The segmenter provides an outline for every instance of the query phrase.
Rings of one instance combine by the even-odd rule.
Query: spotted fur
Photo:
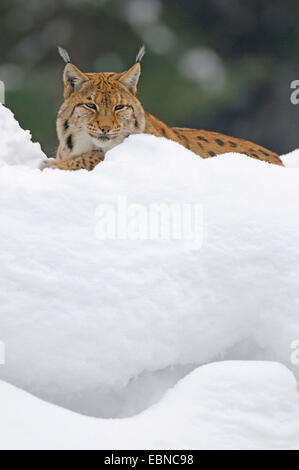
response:
[[[50,167],[68,170],[75,170],[83,168],[91,171],[96,165],[103,160],[106,152],[121,143],[131,134],[145,133],[169,139],[177,142],[203,158],[208,158],[228,152],[244,153],[253,158],[278,165],[283,165],[277,154],[263,147],[242,139],[230,137],[216,132],[175,127],[171,128],[149,113],[145,112],[137,96],[137,86],[141,71],[140,62],[145,52],[143,47],[137,55],[135,64],[128,71],[121,73],[83,73],[76,66],[69,62],[69,55],[65,50],[59,50],[66,63],[63,75],[64,85],[64,101],[58,113],[57,120],[57,130],[59,145],[56,156],[56,160],[50,159],[42,165],[42,169]]]

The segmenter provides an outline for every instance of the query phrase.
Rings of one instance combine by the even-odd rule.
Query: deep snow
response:
[[[143,135],[133,136],[109,153],[104,162],[90,172],[38,171],[37,166],[43,156],[38,144],[32,144],[29,135],[20,129],[9,111],[0,105],[0,206],[1,210],[0,339],[6,345],[6,364],[0,367],[0,378],[49,401],[86,414],[105,417],[119,417],[133,415],[159,400],[165,391],[193,368],[219,359],[281,361],[299,377],[298,365],[291,363],[292,343],[299,338],[299,241],[299,168],[280,168],[233,153],[204,161],[174,142]],[[296,445],[293,436],[297,430],[292,416],[298,416],[298,399],[291,373],[281,366],[268,363],[225,362],[200,368],[187,377],[157,405],[137,417],[121,421],[128,439],[121,435],[116,447],[235,447],[290,447]],[[138,239],[140,220],[130,216],[131,231],[137,239],[100,239],[98,232],[102,210],[113,207],[116,214],[121,200],[130,209],[148,211],[152,203],[203,208],[203,244],[201,249],[189,241],[173,239]],[[0,396],[11,396],[5,406],[5,420],[14,422],[13,407],[28,404],[23,411],[34,418],[36,425],[28,426],[21,446],[52,445],[55,433],[38,438],[39,415],[57,413],[57,420],[72,428],[74,422],[107,432],[120,421],[97,421],[75,415],[43,403],[3,383],[0,388]],[[178,398],[175,410],[194,414],[189,430],[184,418],[180,433],[166,437],[164,409],[173,395]],[[238,441],[232,412],[225,415],[226,426],[235,428],[234,437],[218,424],[228,396],[216,387],[220,377],[226,390],[236,387],[237,391],[231,398],[242,434]],[[137,423],[155,413],[155,428],[161,426],[161,436],[140,438]],[[205,374],[211,396],[215,393],[220,403],[219,414],[215,413],[213,400],[195,400],[203,385]],[[86,447],[81,431],[76,428],[60,445]],[[190,393],[196,392],[189,404],[180,397],[181,386]],[[7,425],[11,432],[2,446],[12,446],[13,436],[18,430]],[[103,438],[98,447],[113,446],[113,442]],[[243,414],[242,401],[247,402],[250,412]],[[267,409],[276,408],[271,420]],[[203,419],[213,414],[215,420]],[[292,155],[298,161],[298,152]]]
[[[266,362],[244,362],[235,361],[215,363],[200,367],[186,377],[167,393],[159,403],[133,418],[108,420],[88,418],[45,403],[0,381],[0,449],[191,449],[298,449],[299,417],[299,398],[296,388],[296,382],[289,371],[281,364]]]

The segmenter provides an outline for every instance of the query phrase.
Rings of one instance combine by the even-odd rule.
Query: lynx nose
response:
[[[104,133],[108,133],[111,129],[111,127],[109,126],[100,126],[101,131]]]

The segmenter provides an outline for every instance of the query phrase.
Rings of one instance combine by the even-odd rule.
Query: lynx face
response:
[[[60,144],[57,155],[58,160],[95,150],[107,151],[120,143],[131,134],[142,133],[145,128],[145,114],[141,104],[136,97],[137,85],[140,74],[140,66],[138,62],[126,72],[120,74],[114,73],[83,73],[72,64],[68,63],[65,67],[64,74],[64,96],[65,100],[59,111],[57,121],[57,131]]]

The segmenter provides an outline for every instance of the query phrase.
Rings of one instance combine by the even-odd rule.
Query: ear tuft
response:
[[[58,51],[60,55],[64,61],[64,62],[69,63],[71,62],[70,57],[67,51],[63,48],[59,46],[58,47]]]
[[[140,63],[144,56],[146,52],[145,46],[143,44],[139,51],[136,57],[136,63]]]

